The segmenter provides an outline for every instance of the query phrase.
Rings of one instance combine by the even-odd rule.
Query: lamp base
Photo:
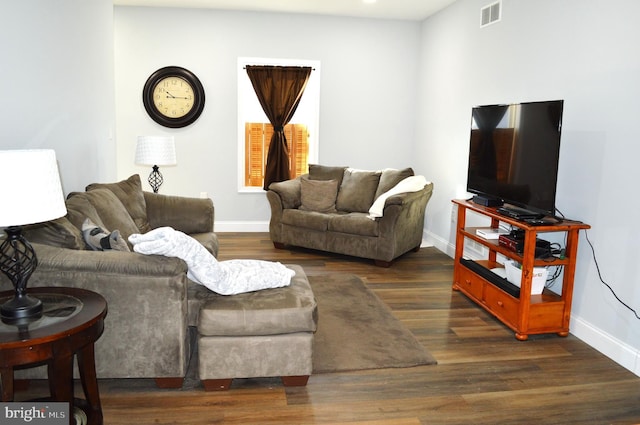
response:
[[[159,168],[157,165],[153,165],[152,171],[148,177],[148,181],[154,193],[158,193],[159,188],[163,183],[163,177],[159,170]]]
[[[31,319],[38,318],[42,315],[43,305],[40,299],[31,297],[26,294],[16,294],[13,298],[3,304],[0,308],[0,314],[3,321],[17,321],[23,319]]]

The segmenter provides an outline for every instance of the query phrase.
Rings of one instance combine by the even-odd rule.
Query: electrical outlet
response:
[[[456,205],[452,205],[451,216],[451,222],[454,223],[456,222],[457,218],[457,207]]]

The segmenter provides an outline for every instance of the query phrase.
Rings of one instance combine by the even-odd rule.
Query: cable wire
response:
[[[604,281],[601,274],[599,265],[597,261],[596,256],[595,249],[589,238],[586,229],[584,233],[587,241],[592,250],[592,254],[595,266],[600,280],[611,292],[618,302],[632,312],[639,321],[640,317],[635,310],[620,299],[613,289],[608,283]]]

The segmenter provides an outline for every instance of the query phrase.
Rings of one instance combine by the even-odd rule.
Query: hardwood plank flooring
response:
[[[527,341],[517,341],[511,331],[459,293],[452,291],[452,259],[434,248],[422,248],[418,253],[408,253],[387,269],[376,267],[371,261],[301,249],[275,250],[266,233],[220,233],[220,260],[236,258],[252,258],[300,264],[308,275],[322,275],[330,273],[352,273],[361,277],[438,360],[439,365],[316,375],[311,377],[306,387],[284,388],[277,378],[236,380],[228,392],[204,392],[197,381],[180,390],[158,390],[151,380],[100,380],[105,425],[134,424],[338,424],[342,425],[565,424],[640,424],[640,379],[573,336],[562,338],[554,334],[533,336]]]

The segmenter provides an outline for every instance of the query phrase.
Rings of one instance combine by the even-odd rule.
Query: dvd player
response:
[[[502,215],[518,220],[532,219],[536,219],[544,217],[544,214],[536,213],[536,212],[517,207],[511,206],[504,206],[497,208],[497,212]]]

